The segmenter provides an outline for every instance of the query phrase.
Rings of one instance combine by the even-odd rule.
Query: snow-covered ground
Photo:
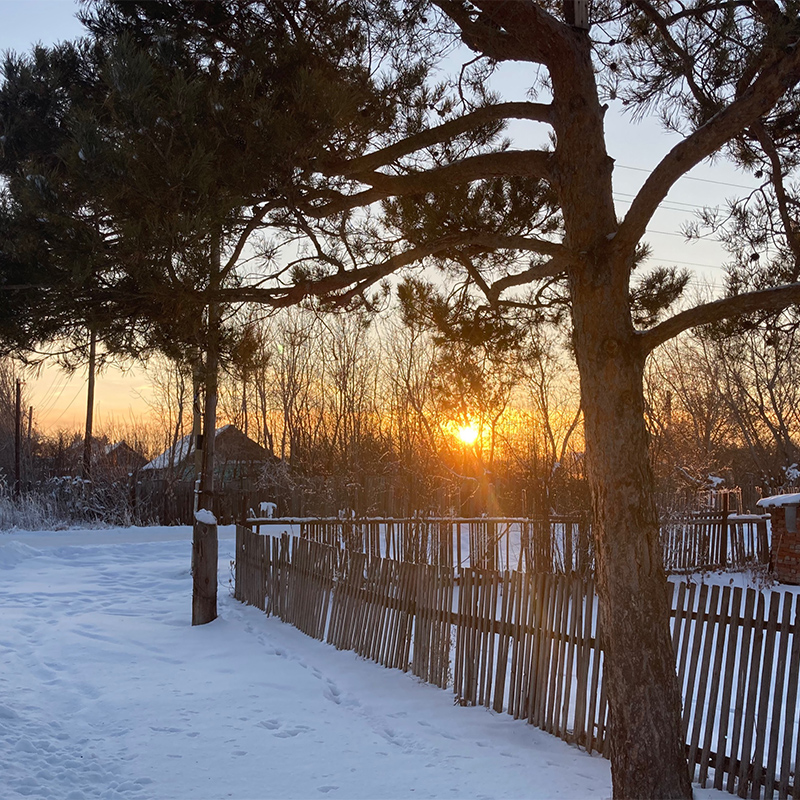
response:
[[[190,627],[190,529],[154,528],[0,533],[0,798],[41,797],[56,800],[96,798],[190,798],[194,800],[268,798],[605,798],[611,795],[609,762],[586,754],[522,722],[483,709],[454,707],[451,694],[308,638],[295,629],[233,600],[227,590],[233,547],[233,529],[220,529],[220,618],[208,626]],[[731,797],[718,791],[696,790],[696,798]]]

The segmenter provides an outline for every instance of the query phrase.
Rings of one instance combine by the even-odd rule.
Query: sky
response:
[[[680,232],[681,226],[701,207],[715,207],[724,203],[726,197],[742,193],[753,182],[724,162],[700,165],[678,182],[648,228],[648,240],[652,248],[651,266],[674,264],[688,268],[694,275],[692,286],[703,292],[717,292],[722,284],[724,254],[718,244],[708,241],[686,242]],[[612,104],[606,119],[609,152],[615,160],[615,196],[620,214],[624,214],[632,196],[647,177],[647,173],[679,139],[662,132],[653,120],[635,126],[620,114],[621,106]],[[78,6],[71,0],[0,0],[0,50],[27,51],[36,42],[47,44],[80,36],[83,29],[74,16]],[[85,417],[85,371],[68,375],[55,367],[47,367],[26,379],[27,401],[34,406],[34,425],[46,432],[79,429]],[[149,414],[150,388],[146,375],[139,369],[122,370],[111,366],[99,378],[96,392],[95,425],[99,431],[116,421],[131,422]],[[503,71],[497,79],[496,86],[508,99],[523,99],[528,84],[525,68],[515,65]],[[542,126],[530,125],[513,130],[520,147],[534,146],[542,140]]]

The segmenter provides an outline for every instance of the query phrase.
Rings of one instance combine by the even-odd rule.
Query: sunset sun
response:
[[[473,445],[479,436],[478,428],[472,423],[459,427],[457,433],[458,437],[465,445]]]

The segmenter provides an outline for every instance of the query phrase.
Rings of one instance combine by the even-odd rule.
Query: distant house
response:
[[[111,444],[106,438],[91,437],[91,473],[94,480],[119,480],[141,469],[147,462],[147,458],[123,440]],[[84,439],[78,435],[58,457],[57,474],[66,474],[74,476],[81,476],[83,469]]]
[[[106,445],[100,452],[93,456],[97,466],[103,473],[113,475],[125,475],[133,473],[143,468],[147,462],[146,458],[123,440],[115,443]]]
[[[256,442],[248,437],[233,425],[225,425],[215,431],[215,479],[221,483],[228,484],[251,481],[258,478],[266,462],[278,460]],[[144,466],[141,473],[144,478],[154,480],[171,478],[178,481],[194,481],[195,444],[191,433],[178,440],[175,445],[162,453]]]

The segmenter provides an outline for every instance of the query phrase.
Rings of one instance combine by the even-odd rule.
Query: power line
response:
[[[77,390],[67,406],[63,408],[60,414],[53,420],[51,420],[49,424],[51,427],[62,419],[66,412],[70,410],[73,404],[77,399],[79,395],[83,390],[83,386],[79,386]],[[66,385],[64,388],[66,389]]]
[[[678,237],[686,240],[687,238],[684,234],[673,232],[658,231],[653,229],[647,228],[646,232],[650,234],[665,235],[667,236]],[[706,240],[709,241],[719,241],[717,240]]]
[[[691,176],[682,176],[684,179],[694,181],[711,184],[736,188],[745,189],[752,191],[759,187],[757,187],[744,185]],[[652,169],[642,168],[615,163],[615,167],[623,169],[648,173],[652,173]]]
[[[691,209],[704,210],[712,206],[706,205],[702,205],[691,203],[685,203],[681,201],[676,201],[670,200],[658,206],[659,210],[672,210],[682,212]],[[614,198],[617,202],[631,204],[633,201],[624,198],[635,198],[637,195],[623,192],[614,192]],[[686,208],[671,208],[671,206],[683,206]],[[718,209],[718,204],[713,207]]]
[[[698,263],[696,262],[688,262],[658,257],[648,258],[648,263],[651,261],[657,261],[666,264],[672,264],[690,266],[701,268],[705,268],[721,270],[725,270],[725,266]]]

